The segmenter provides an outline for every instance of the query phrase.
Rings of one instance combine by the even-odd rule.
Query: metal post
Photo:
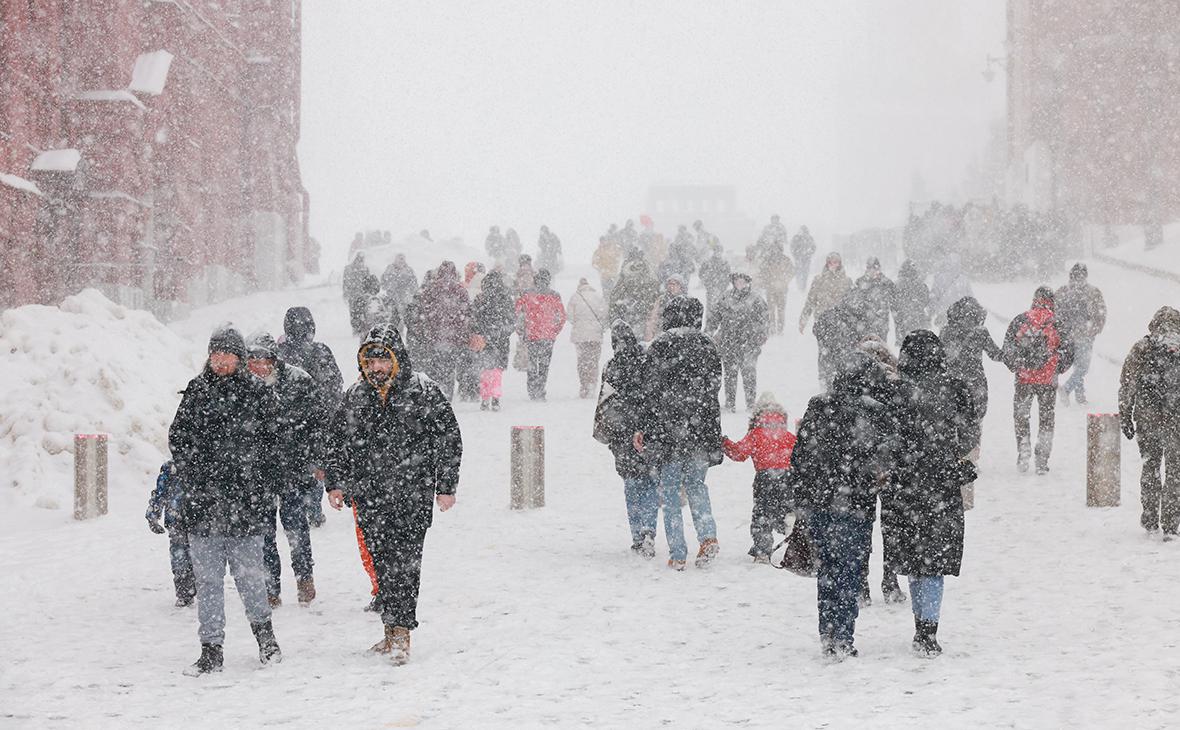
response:
[[[537,426],[513,426],[511,432],[511,509],[539,508],[544,506],[544,428]]]
[[[1087,507],[1114,507],[1120,505],[1121,489],[1120,477],[1121,467],[1121,446],[1120,423],[1118,414],[1088,414],[1087,485]]]
[[[108,514],[108,436],[104,434],[76,434],[74,441],[75,471],[74,506],[74,518],[78,521]]]

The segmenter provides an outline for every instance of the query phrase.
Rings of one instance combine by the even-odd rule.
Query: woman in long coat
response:
[[[970,391],[964,382],[948,374],[946,354],[938,337],[928,330],[918,330],[905,337],[898,364],[902,379],[893,403],[899,431],[898,447],[890,487],[882,493],[882,521],[890,523],[892,539],[886,542],[887,561],[909,579],[916,631],[913,645],[916,652],[931,656],[942,652],[936,640],[945,575],[959,575],[962,561],[965,523],[961,486],[975,478],[975,466],[965,459],[978,443],[979,433]]]
[[[499,410],[502,393],[502,375],[508,365],[510,338],[516,323],[515,300],[499,271],[493,271],[484,277],[481,286],[481,291],[475,298],[471,307],[471,325],[475,355],[480,371],[480,386],[481,410]]]

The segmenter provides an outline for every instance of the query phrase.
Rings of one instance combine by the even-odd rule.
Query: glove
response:
[[[1136,431],[1133,419],[1129,416],[1126,416],[1121,419],[1121,428],[1122,432],[1128,440],[1134,440]]]
[[[146,517],[150,531],[156,534],[164,534],[166,531],[165,527],[161,525],[158,521],[150,517]]]

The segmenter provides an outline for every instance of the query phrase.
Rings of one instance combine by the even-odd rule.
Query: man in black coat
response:
[[[848,353],[826,394],[812,397],[801,422],[789,472],[792,502],[811,539],[817,562],[818,623],[822,652],[827,660],[838,661],[858,654],[854,646],[855,623],[859,613],[858,596],[864,563],[867,559],[877,493],[892,465],[897,427],[888,402],[891,391],[884,383],[885,375],[881,366],[863,352]]]
[[[697,567],[707,566],[719,552],[715,523],[705,478],[709,467],[720,464],[723,458],[718,393],[721,383],[721,361],[714,343],[701,331],[703,307],[698,299],[686,297],[670,301],[664,312],[664,330],[650,345],[647,359],[648,389],[644,399],[647,405],[634,440],[636,449],[646,454],[651,464],[657,469],[670,555],[669,567],[683,571],[687,558],[680,499],[682,488],[687,498],[700,545],[696,560]]]
[[[270,488],[278,495],[278,518],[281,522],[291,550],[291,565],[296,578],[298,603],[305,606],[315,598],[312,549],[305,501],[308,479],[314,481],[313,473],[323,467],[322,443],[327,414],[317,397],[316,386],[310,375],[300,368],[286,363],[279,357],[278,346],[268,333],[258,333],[251,337],[248,347],[247,367],[254,376],[273,390],[279,402],[279,425],[277,459],[278,470],[269,476]],[[277,546],[275,512],[272,505],[264,545],[264,559],[268,572],[267,591],[271,607],[281,606],[281,560]]]
[[[907,336],[901,348],[898,367],[902,378],[895,403],[900,438],[890,486],[882,494],[882,523],[892,538],[885,543],[886,559],[901,574],[908,576],[916,631],[913,642],[915,652],[934,656],[942,651],[936,640],[945,575],[959,575],[963,554],[965,520],[961,486],[974,480],[976,472],[968,457],[979,443],[980,430],[968,384],[948,374],[947,356],[938,337],[930,330],[916,330]]]
[[[865,318],[865,326],[867,333],[877,335],[883,342],[888,338],[890,315],[895,306],[897,295],[896,285],[882,271],[879,259],[871,256],[867,261],[865,273],[855,281],[855,285],[862,295],[864,304],[863,311]]]
[[[284,335],[278,343],[278,356],[283,362],[299,367],[310,375],[316,386],[316,396],[324,415],[334,413],[340,402],[343,388],[343,378],[331,349],[324,343],[315,340],[316,324],[309,308],[298,306],[287,309],[284,320]],[[305,498],[307,518],[311,527],[321,527],[325,521],[322,505],[324,492],[322,471],[318,470],[304,479]]]
[[[275,494],[268,489],[267,477],[274,472],[278,422],[278,403],[272,391],[245,370],[246,349],[242,336],[232,327],[216,331],[210,339],[208,361],[202,373],[188,383],[170,429],[169,440],[177,475],[185,485],[179,521],[188,537],[196,585],[202,657],[184,673],[192,676],[221,670],[225,620],[224,603],[224,573],[228,563],[260,649],[262,663],[281,661],[281,654],[272,629],[263,562],[263,538]]]
[[[724,375],[725,407],[730,413],[736,409],[736,389],[739,373],[741,376],[747,410],[752,409],[757,396],[757,362],[769,334],[769,317],[766,301],[752,289],[751,276],[741,272],[731,275],[732,287],[721,299],[716,308],[715,317],[710,325],[722,362]]]
[[[447,398],[432,380],[413,371],[409,355],[396,329],[385,327],[372,329],[356,354],[361,377],[345,393],[344,400],[330,423],[331,454],[328,460],[329,504],[339,511],[348,499],[357,509],[360,527],[374,564],[378,585],[376,604],[385,628],[384,639],[372,647],[373,652],[390,655],[396,665],[409,661],[411,632],[418,624],[416,613],[424,539],[432,521],[435,502],[443,512],[454,506],[462,452],[462,441],[458,423]]]

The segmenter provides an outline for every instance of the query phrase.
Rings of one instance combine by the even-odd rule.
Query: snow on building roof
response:
[[[146,110],[147,108],[134,94],[129,91],[124,89],[118,90],[95,90],[79,92],[75,95],[75,99],[88,101],[124,101],[129,102],[141,109]]]
[[[42,196],[42,193],[36,184],[22,177],[15,175],[0,172],[0,183],[16,189],[36,195]]]
[[[30,169],[36,171],[61,172],[75,172],[82,156],[78,149],[68,149],[47,150],[39,153],[31,164]]]
[[[139,55],[136,60],[132,72],[132,78],[129,89],[133,92],[155,95],[163,94],[174,55],[162,49],[151,53],[144,53]]]

